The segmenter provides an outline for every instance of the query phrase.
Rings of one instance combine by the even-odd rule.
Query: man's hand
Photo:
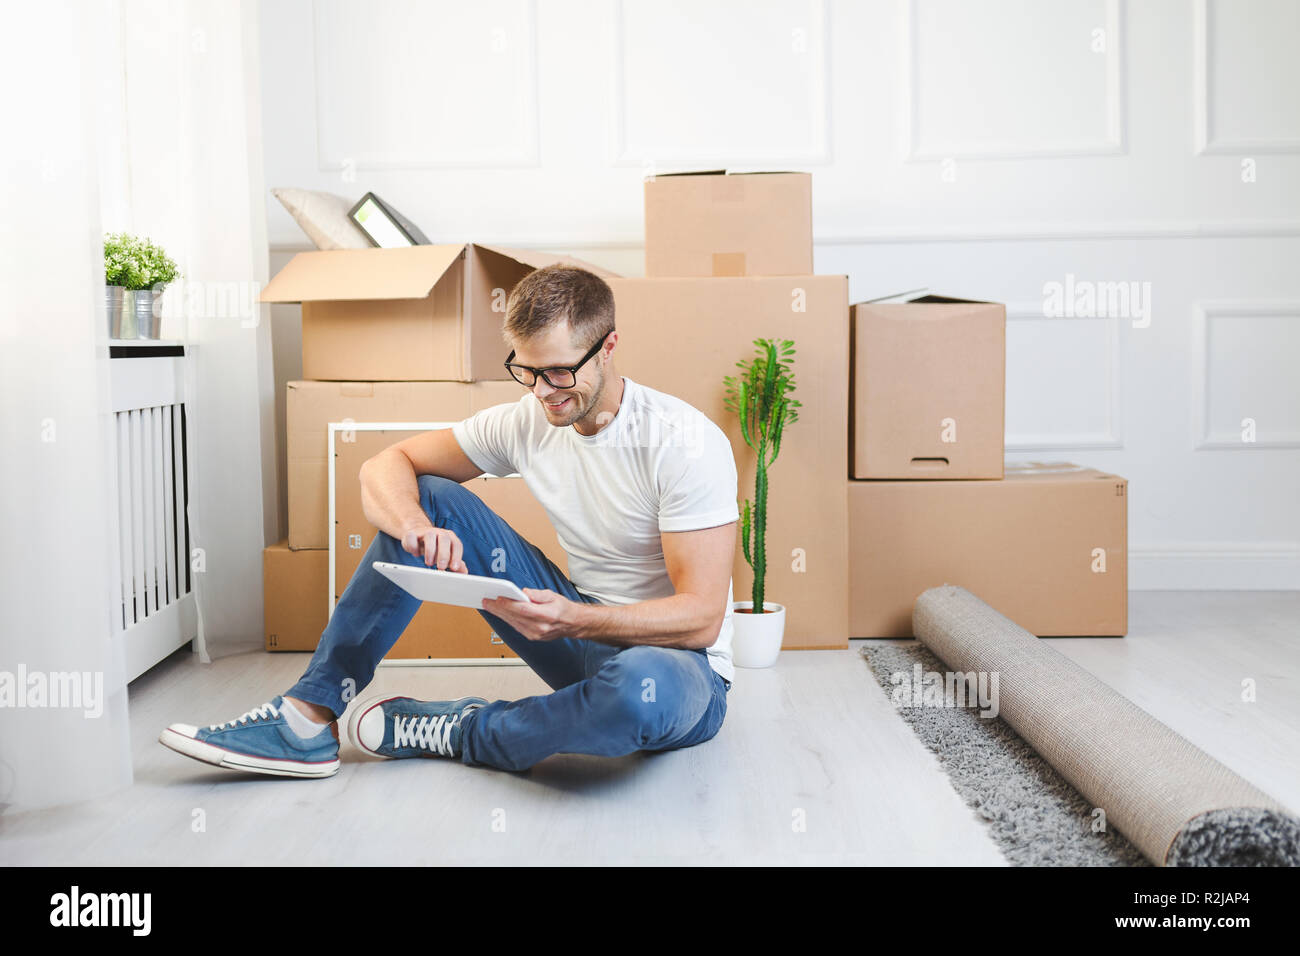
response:
[[[522,588],[530,602],[522,602],[506,598],[485,598],[482,603],[483,609],[499,617],[527,639],[535,641],[549,641],[558,638],[577,637],[581,619],[582,606],[551,590]]]
[[[468,573],[468,569],[462,559],[464,549],[463,544],[453,531],[428,525],[427,527],[413,527],[406,530],[401,539],[402,548],[408,553],[418,558],[423,558],[426,566],[459,573]]]

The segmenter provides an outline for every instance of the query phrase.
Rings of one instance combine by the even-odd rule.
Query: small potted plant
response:
[[[735,363],[743,374],[723,377],[726,388],[725,407],[739,416],[744,441],[757,454],[754,501],[744,500],[741,532],[744,555],[753,572],[752,601],[733,602],[733,662],[739,666],[757,668],[771,666],[777,659],[783,640],[786,607],[765,600],[768,470],[779,454],[784,427],[797,421],[800,402],[790,397],[795,388],[791,357],[796,353],[792,340],[755,339],[756,355],[752,359]]]
[[[106,299],[111,339],[132,338],[155,339],[159,337],[161,320],[157,299],[165,286],[178,276],[177,265],[161,247],[148,240],[121,233],[106,235],[104,243]]]
[[[104,241],[104,250],[106,293],[106,306],[108,317],[110,338],[117,339],[128,337],[124,332],[134,330],[134,323],[128,318],[124,329],[124,294],[127,287],[137,281],[139,270],[135,257],[128,253],[125,237],[120,234],[108,234]]]

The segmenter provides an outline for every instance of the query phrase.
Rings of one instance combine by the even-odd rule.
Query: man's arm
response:
[[[363,463],[359,473],[363,513],[370,524],[406,544],[407,536],[415,534],[429,547],[434,543],[425,536],[434,528],[419,501],[418,475],[437,475],[462,483],[484,473],[463,451],[449,427],[423,433],[393,445]],[[437,557],[438,567],[460,571],[460,550]],[[445,564],[442,557],[450,559]]]
[[[685,532],[661,533],[666,567],[676,594],[618,607],[574,602],[550,591],[523,589],[534,603],[525,605],[505,599],[487,599],[483,608],[499,616],[526,637],[533,640],[548,640],[563,637],[591,640],[618,646],[651,645],[695,650],[713,645],[725,615],[735,551],[737,522],[711,528]]]

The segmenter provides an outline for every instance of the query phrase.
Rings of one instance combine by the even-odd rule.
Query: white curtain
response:
[[[46,0],[7,7],[6,32],[14,41],[0,62],[6,95],[0,244],[0,536],[0,809],[40,807],[86,799],[131,783],[131,750],[121,648],[111,639],[112,569],[117,553],[115,468],[101,246],[104,232],[125,231],[153,238],[175,258],[184,277],[169,296],[161,335],[185,342],[190,474],[190,523],[194,587],[203,631],[194,648],[199,661],[260,648],[262,633],[261,551],[278,529],[270,329],[256,296],[267,270],[261,155],[256,7],[254,3],[151,0]],[[98,716],[67,706],[16,706],[15,691],[31,702],[33,683],[73,672],[102,681]],[[197,714],[179,713],[168,719],[193,722]]]
[[[86,799],[131,783],[127,701],[120,648],[111,639],[111,569],[116,553],[116,508],[109,479],[114,465],[97,169],[95,158],[95,40],[75,1],[16,4],[6,10],[6,35],[13,39],[0,61],[7,146],[1,151],[0,278],[0,536],[0,796],[0,804],[19,809]],[[82,685],[67,696],[49,693],[51,682],[75,673]]]
[[[253,2],[210,3],[203,0],[109,0],[104,35],[122,70],[117,98],[102,104],[107,148],[100,166],[113,184],[104,204],[105,230],[147,235],[164,245],[177,261],[183,276],[165,295],[162,336],[186,343],[186,410],[189,426],[191,563],[201,631],[194,647],[201,661],[262,648],[261,548],[275,540],[278,526],[273,377],[268,310],[255,301],[268,269],[262,165],[257,7]]]

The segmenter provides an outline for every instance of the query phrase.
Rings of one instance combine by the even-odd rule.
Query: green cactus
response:
[[[766,529],[768,486],[768,468],[778,457],[784,427],[797,421],[800,402],[788,396],[795,388],[791,357],[796,353],[792,340],[755,339],[756,355],[752,360],[735,362],[742,375],[724,377],[726,392],[725,407],[738,415],[745,443],[757,453],[754,501],[747,499],[743,502],[741,530],[743,553],[753,572],[753,613],[764,613],[766,562]]]

